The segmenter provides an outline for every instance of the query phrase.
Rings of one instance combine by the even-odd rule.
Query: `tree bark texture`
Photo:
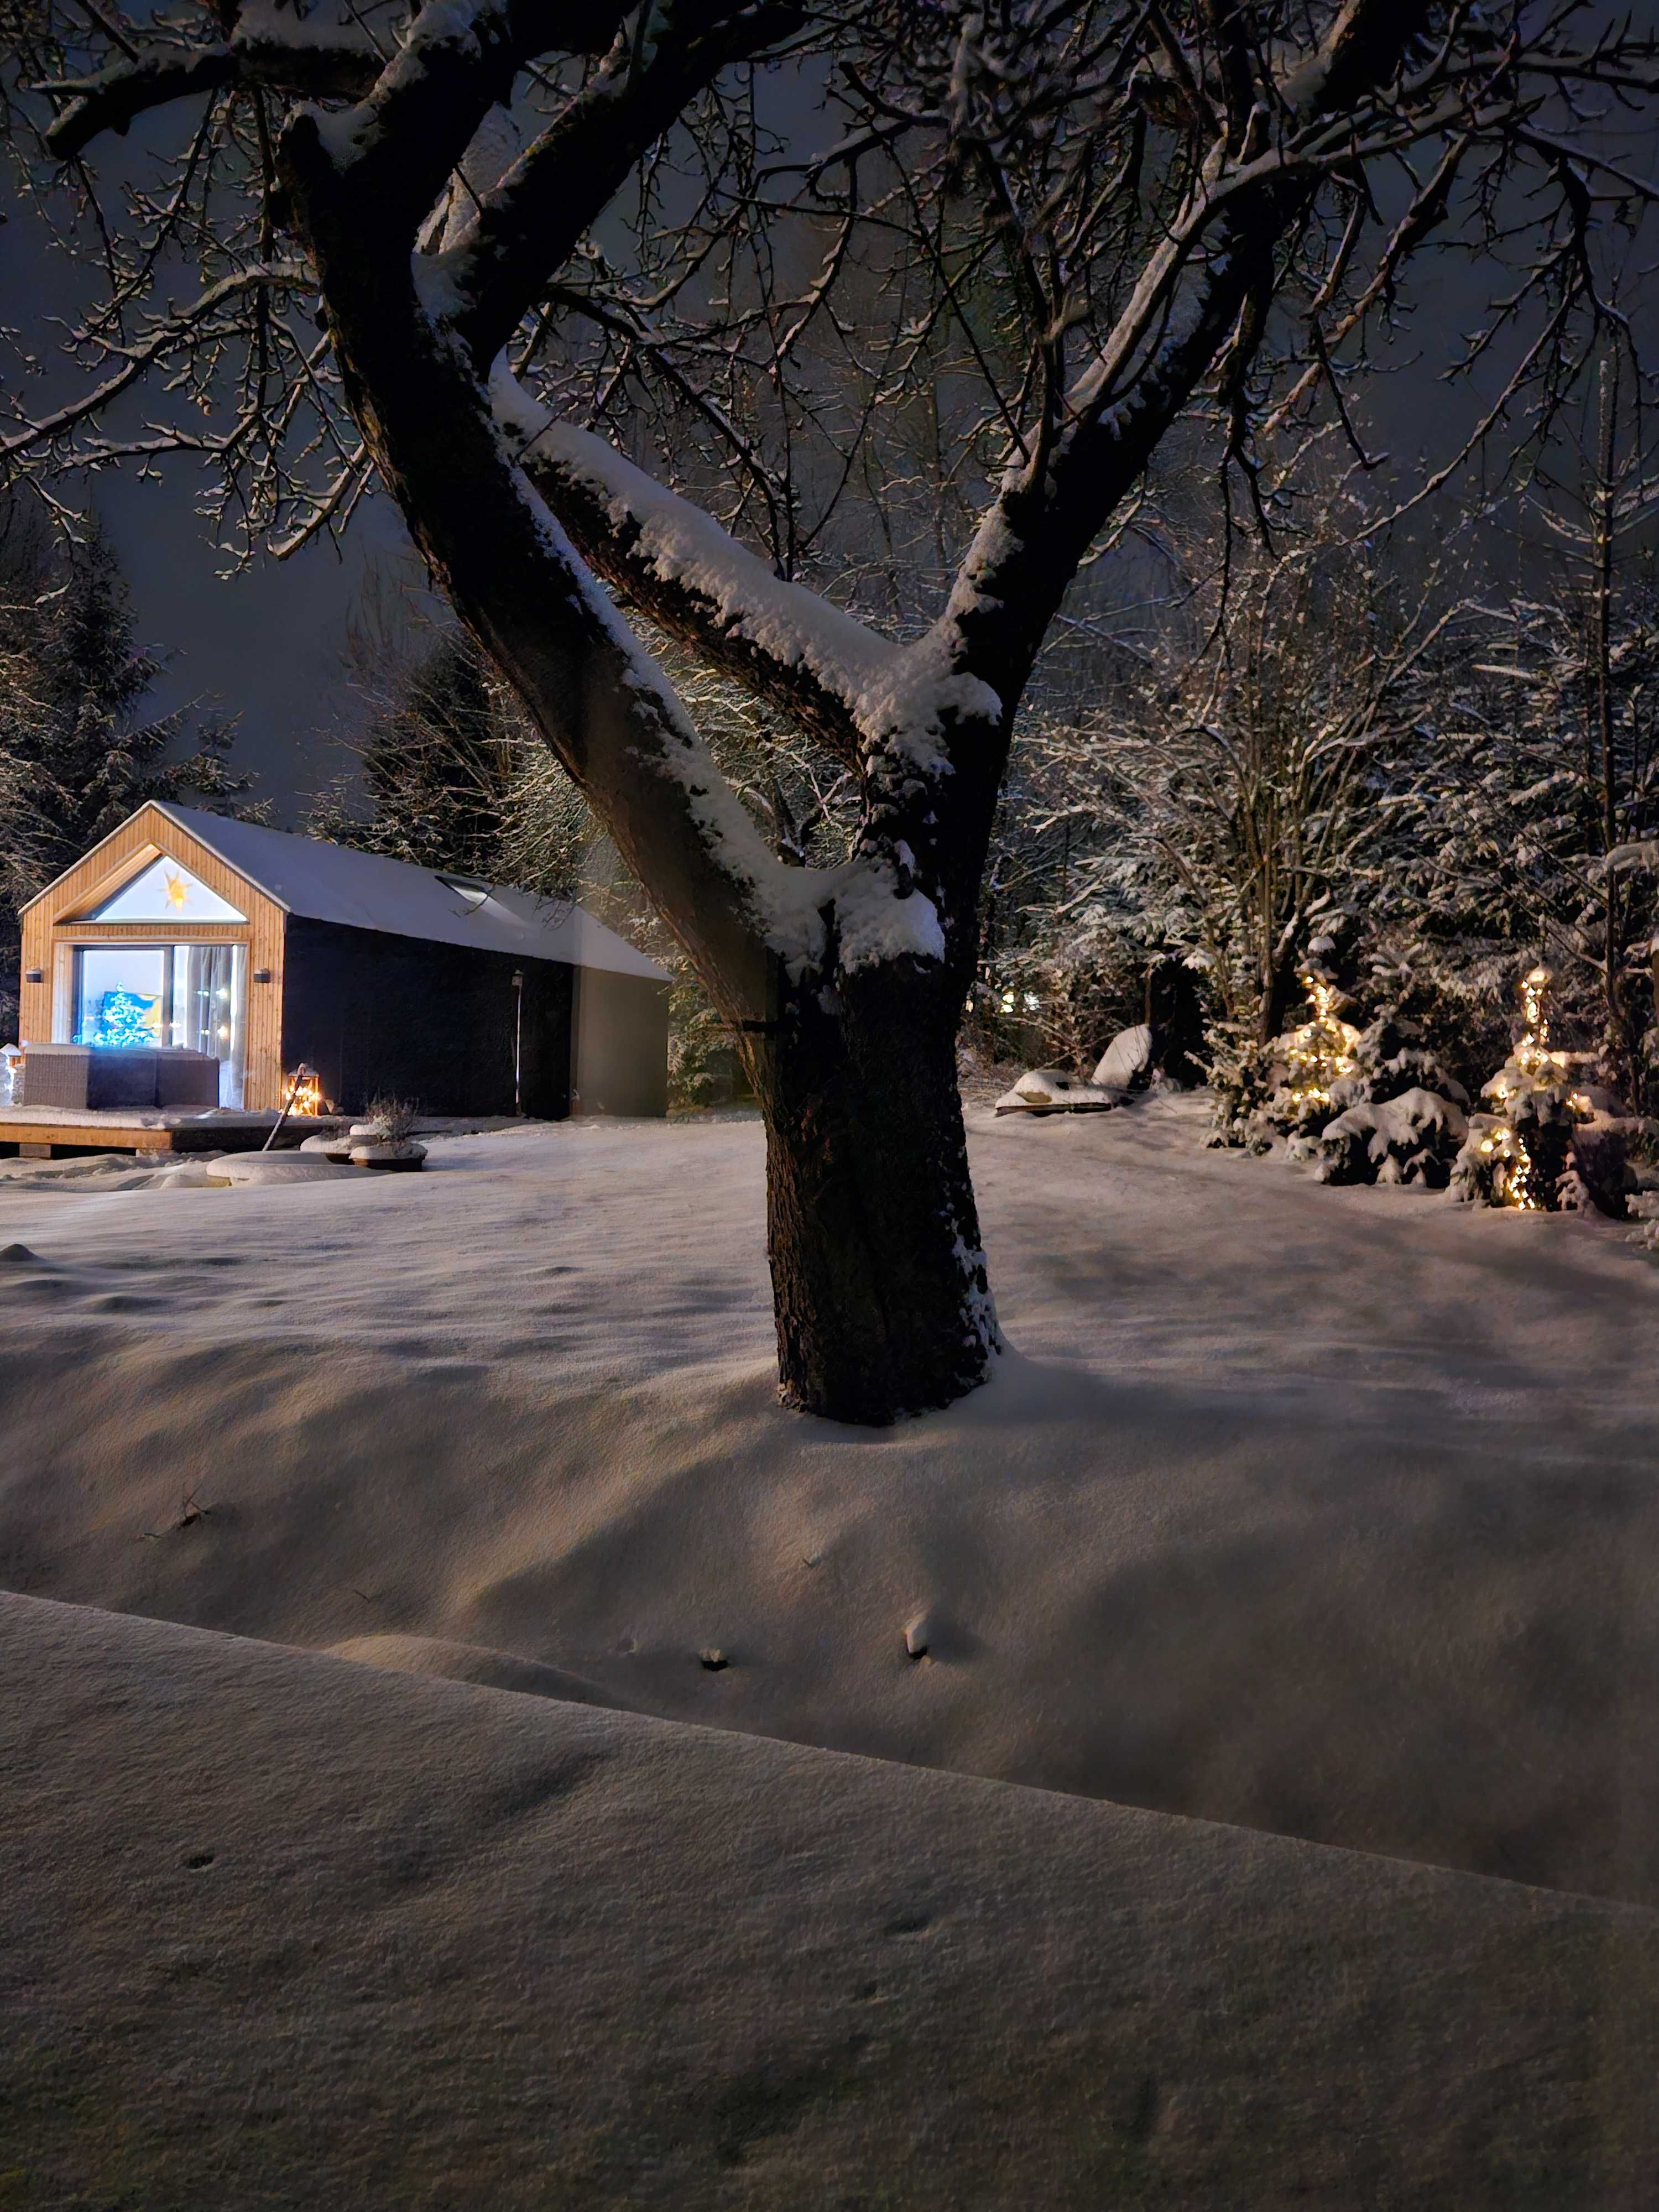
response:
[[[772,1034],[747,1041],[751,1070],[763,1103],[768,1146],[768,1234],[783,1402],[804,1410],[873,1425],[952,1401],[984,1380],[998,1340],[968,1163],[955,1057],[957,1008],[954,992],[884,967],[842,979],[834,992],[786,994]]]

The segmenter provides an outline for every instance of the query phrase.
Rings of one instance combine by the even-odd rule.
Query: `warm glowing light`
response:
[[[301,1116],[311,1116],[323,1114],[326,1109],[326,1102],[321,1089],[320,1079],[314,1072],[307,1069],[289,1077],[291,1112]]]
[[[1310,970],[1299,978],[1312,1003],[1312,1018],[1290,1034],[1286,1052],[1289,1098],[1297,1109],[1328,1107],[1332,1103],[1331,1087],[1338,1080],[1353,1073],[1359,1032],[1335,1014],[1334,1005],[1341,994],[1333,981]]]
[[[188,886],[181,875],[175,871],[167,870],[164,878],[164,894],[169,904],[176,909],[182,909],[188,902]]]
[[[1541,1093],[1560,1095],[1571,1056],[1551,1047],[1547,1006],[1551,975],[1541,964],[1522,977],[1521,990],[1523,1034],[1514,1048],[1508,1066],[1485,1089],[1500,1112],[1506,1112],[1510,1103]],[[1482,1154],[1496,1153],[1491,1186],[1493,1201],[1524,1211],[1547,1211],[1547,1199],[1537,1166],[1522,1136],[1514,1127],[1503,1127],[1480,1143]],[[1566,1103],[1575,1115],[1588,1115],[1592,1110],[1590,1101],[1583,1092],[1573,1092]]]
[[[1547,1085],[1561,1079],[1568,1066],[1567,1055],[1551,1049],[1545,1005],[1550,978],[1549,970],[1539,965],[1522,978],[1522,993],[1524,1033],[1513,1054],[1514,1065],[1535,1084]],[[1494,1093],[1500,1097],[1511,1094],[1507,1090]]]

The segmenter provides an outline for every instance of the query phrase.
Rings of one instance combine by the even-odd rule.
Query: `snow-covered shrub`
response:
[[[1504,1065],[1481,1089],[1492,1109],[1474,1115],[1453,1170],[1452,1187],[1459,1199],[1527,1210],[1595,1210],[1622,1218],[1626,1215],[1626,1194],[1634,1182],[1626,1158],[1626,1122],[1609,1093],[1574,1083],[1571,1056],[1551,1047],[1545,1006],[1550,979],[1547,970],[1535,967],[1522,981],[1524,1029]]]
[[[1209,1148],[1241,1147],[1258,1152],[1269,1151],[1275,1133],[1268,1118],[1267,1108],[1282,1079],[1283,1062],[1277,1039],[1266,1043],[1241,1042],[1224,1037],[1214,1041],[1212,1079],[1213,1101],[1212,1126],[1206,1141]]]
[[[1416,1091],[1430,1093],[1467,1111],[1469,1103],[1468,1091],[1447,1070],[1437,1055],[1425,1046],[1413,1024],[1386,1015],[1370,1024],[1358,1036],[1353,1049],[1352,1071],[1336,1077],[1330,1085],[1331,1104],[1340,1111],[1360,1105],[1380,1104]]]
[[[1567,1169],[1557,1183],[1557,1202],[1563,1211],[1596,1211],[1617,1219],[1629,1218],[1628,1199],[1638,1182],[1628,1159],[1627,1131],[1632,1125],[1599,1114],[1575,1127]]]
[[[1352,1104],[1326,1125],[1316,1143],[1320,1181],[1336,1184],[1422,1182],[1433,1188],[1446,1188],[1468,1126],[1463,1109],[1450,1099],[1422,1087],[1412,1087],[1396,1096]]]
[[[386,1097],[377,1097],[369,1103],[358,1123],[354,1124],[354,1128],[372,1129],[378,1139],[387,1143],[399,1144],[410,1137],[418,1118],[418,1109],[410,1102]]]

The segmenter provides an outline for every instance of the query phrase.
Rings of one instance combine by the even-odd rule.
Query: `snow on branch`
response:
[[[308,21],[272,4],[245,7],[229,39],[204,46],[155,45],[125,53],[91,76],[48,83],[39,88],[69,100],[45,133],[49,149],[61,160],[75,160],[105,131],[124,135],[140,114],[194,94],[258,86],[310,98],[360,98],[372,88],[383,64],[367,36],[354,28]]]
[[[841,739],[832,749],[845,755],[870,703],[891,687],[902,650],[805,586],[780,580],[763,560],[741,545],[702,508],[661,486],[598,435],[551,417],[525,392],[501,357],[491,378],[491,394],[498,422],[518,437],[520,465],[558,502],[560,491],[573,492],[598,505],[611,533],[624,589],[630,576],[666,586],[684,602],[677,628],[703,643],[717,637],[745,649],[737,657],[779,675],[804,677],[837,712],[820,717]],[[656,592],[649,611],[667,619],[665,598]]]
[[[521,436],[520,464],[562,509],[576,501],[603,519],[605,538],[592,550],[611,580],[653,619],[716,659],[726,671],[805,721],[838,757],[935,780],[951,775],[950,732],[963,722],[1000,726],[1002,702],[991,687],[963,669],[948,627],[938,626],[913,645],[897,646],[807,587],[781,580],[696,504],[662,487],[596,434],[548,416],[523,391],[501,360],[490,385],[498,421]]]
[[[481,191],[455,245],[455,282],[462,307],[455,325],[481,364],[490,362],[633,169],[731,63],[756,57],[777,38],[798,32],[800,16],[792,0],[765,0],[763,5],[686,10],[646,9],[634,34],[622,29],[605,62],[522,153]]]
[[[592,434],[550,421],[501,361],[491,380],[495,417],[523,470],[532,465],[528,447],[601,495],[641,546],[641,557],[687,596],[705,601],[726,631],[753,639],[757,653],[804,670],[849,713],[866,712],[883,726],[895,714],[936,709],[939,686],[927,684],[928,656],[910,657],[803,587],[782,582],[692,503],[668,492]],[[634,672],[629,681],[670,732],[652,765],[680,787],[699,839],[769,949],[796,977],[817,967],[831,951],[842,973],[890,959],[943,960],[946,951],[939,907],[916,884],[909,851],[862,850],[838,867],[788,867],[774,855],[696,732],[674,692],[602,593],[589,585],[583,590],[591,618],[603,622]],[[541,511],[543,539],[568,574],[581,577],[581,562],[552,514],[527,480],[526,491]]]

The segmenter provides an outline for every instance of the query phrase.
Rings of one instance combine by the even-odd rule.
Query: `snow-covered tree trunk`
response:
[[[944,981],[883,965],[844,980],[833,994],[817,988],[782,996],[775,1028],[748,1055],[765,1114],[768,1139],[768,1241],[775,1297],[781,1389],[787,1403],[871,1424],[951,1401],[983,1380],[997,1338],[967,1158],[954,1047],[960,1002]]]

